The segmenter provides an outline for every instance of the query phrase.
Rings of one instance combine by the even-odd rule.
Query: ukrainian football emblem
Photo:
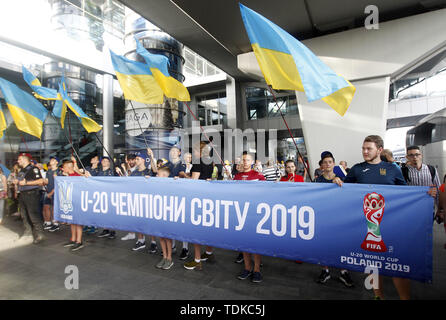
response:
[[[380,224],[382,220],[385,205],[385,201],[383,196],[379,194],[375,193],[368,193],[364,198],[363,207],[365,218],[366,216],[368,231],[366,237],[361,245],[361,248],[368,251],[379,252],[386,252],[387,250],[386,246],[383,241],[380,231]]]
[[[69,212],[73,211],[72,200],[73,184],[71,183],[67,184],[66,180],[63,183],[59,184],[59,199],[60,209],[66,214]]]

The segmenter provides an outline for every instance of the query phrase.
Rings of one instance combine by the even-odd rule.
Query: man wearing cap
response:
[[[40,243],[44,239],[43,234],[43,225],[42,217],[39,210],[40,204],[40,188],[44,182],[39,169],[33,166],[30,161],[31,159],[31,155],[27,153],[23,153],[19,155],[17,162],[21,168],[16,179],[12,181],[17,186],[20,193],[19,200],[20,212],[24,223],[25,231],[23,237],[28,238],[32,236],[34,240],[34,244]]]
[[[334,172],[335,160],[331,152],[327,151],[324,151],[321,156],[320,164],[322,168],[322,174],[315,179],[316,183],[333,183],[333,180],[338,176]],[[344,283],[345,287],[351,287],[354,285],[351,277],[349,273],[346,269],[340,270],[339,280]],[[330,271],[328,266],[323,266],[320,274],[316,281],[318,283],[322,284],[327,282],[331,277]],[[338,178],[342,180],[345,178]]]
[[[342,179],[343,179],[346,177],[347,173],[342,166],[334,166],[333,169],[334,174],[338,177]],[[332,153],[329,151],[325,151],[321,153],[321,159],[325,159],[324,158],[329,156],[333,157]]]
[[[103,157],[102,157],[100,161],[101,163],[101,167],[97,175],[97,176],[104,177],[117,176],[117,172],[116,174],[111,168],[111,161],[109,157],[105,156]],[[107,237],[110,239],[114,239],[117,233],[113,230],[104,229],[98,236],[99,238]]]
[[[52,206],[53,208],[54,190],[54,177],[60,174],[58,167],[59,163],[59,159],[54,156],[50,156],[49,167],[46,175],[46,179],[44,179],[44,183],[46,186],[46,192],[44,200],[43,213],[44,221],[44,230],[49,230],[47,231],[53,232],[59,230],[59,224],[54,220]]]

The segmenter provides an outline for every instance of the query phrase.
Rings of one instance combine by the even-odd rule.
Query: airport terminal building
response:
[[[336,150],[336,160],[347,160],[349,165],[361,161],[360,144],[367,134],[381,134],[397,159],[404,161],[405,144],[424,145],[426,158],[439,169],[441,176],[445,174],[446,126],[444,111],[446,104],[446,50],[443,32],[431,32],[445,28],[446,5],[442,0],[428,4],[416,0],[390,4],[386,0],[378,4],[376,25],[366,25],[375,12],[360,0],[346,7],[334,5],[332,1],[321,1],[316,4],[305,1],[286,2],[287,10],[274,10],[268,1],[245,1],[247,5],[276,22],[306,45],[326,63],[356,86],[357,92],[350,108],[343,118],[322,103],[308,103],[303,93],[279,90],[274,98],[268,90],[243,27],[237,1],[223,1],[212,4],[208,1],[179,1],[105,0],[99,1],[35,0],[30,14],[20,22],[7,21],[17,32],[3,31],[0,37],[0,76],[31,92],[22,77],[22,64],[39,78],[43,86],[56,88],[60,77],[65,74],[69,95],[88,115],[103,127],[101,132],[88,134],[73,114],[67,116],[64,130],[51,116],[46,119],[41,140],[16,130],[2,98],[2,105],[8,124],[4,137],[0,139],[0,161],[10,167],[19,152],[28,152],[41,162],[47,162],[50,156],[56,155],[60,158],[71,156],[69,140],[79,152],[81,159],[88,161],[91,156],[103,153],[103,144],[118,161],[126,152],[144,149],[148,141],[157,158],[167,158],[169,149],[197,127],[194,115],[203,129],[223,133],[227,130],[253,130],[256,138],[258,131],[275,132],[266,137],[275,139],[275,144],[265,146],[275,160],[296,159],[295,141],[301,153],[308,160],[312,172],[316,168],[320,153],[325,150]],[[126,101],[109,61],[108,48],[133,60],[142,59],[135,53],[135,36],[148,51],[168,56],[170,75],[187,86],[191,97],[190,112],[185,104],[169,98],[159,106]],[[258,146],[246,140],[242,148],[255,154]],[[38,35],[30,30],[35,21],[43,21],[37,30],[43,32]],[[44,101],[45,106],[51,110],[53,102]],[[231,154],[226,160],[233,161],[237,155]],[[223,138],[218,144],[223,149],[225,142]],[[407,34],[411,34],[411,42],[407,43]],[[20,8],[12,5],[11,12]],[[279,108],[287,122],[282,119]]]

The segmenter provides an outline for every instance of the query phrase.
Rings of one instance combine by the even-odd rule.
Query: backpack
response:
[[[404,178],[406,182],[408,182],[410,181],[409,174],[409,169],[405,163],[404,162],[401,166],[402,173]],[[432,183],[434,183],[435,178],[436,174],[436,170],[435,167],[431,166],[432,165],[427,165],[431,174],[432,179]]]

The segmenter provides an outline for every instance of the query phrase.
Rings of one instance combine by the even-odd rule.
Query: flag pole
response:
[[[53,113],[53,111],[49,112],[49,113],[51,116],[56,122],[57,124],[58,122],[63,132],[65,137],[70,145],[71,148],[75,155],[79,161],[81,165],[85,172],[87,171],[85,167],[82,162],[80,157],[76,151],[72,143],[66,133],[64,128],[62,128],[62,126]],[[73,152],[72,155],[73,157]]]
[[[69,141],[72,146],[72,139],[70,119],[70,113],[68,109],[67,111],[67,118],[69,133]],[[73,155],[73,150],[71,153],[72,157]],[[74,147],[73,145],[73,149],[74,151]]]
[[[222,169],[223,171],[224,169],[232,181],[233,179],[232,174],[229,172],[228,171],[220,155],[217,150],[214,146],[212,142],[209,138],[198,120],[195,115],[190,108],[187,102],[183,101],[187,107],[189,111],[195,120],[198,122],[199,126],[205,137],[207,139],[211,146],[213,150],[215,150],[216,153],[222,165]]]
[[[280,110],[283,105],[281,106],[278,105],[277,99],[272,89],[268,84],[268,89],[272,95],[276,105],[286,126],[290,136],[292,139],[299,157],[301,158],[304,165],[304,168],[307,173],[309,177],[311,182],[313,182],[313,180],[309,171],[309,164],[307,169],[307,164],[304,159],[299,150],[294,137],[283,114],[281,110]]]
[[[108,150],[107,150],[98,136],[96,132],[94,132],[94,134],[98,141],[109,157],[114,170],[115,170],[116,167],[114,163],[113,159]]]

